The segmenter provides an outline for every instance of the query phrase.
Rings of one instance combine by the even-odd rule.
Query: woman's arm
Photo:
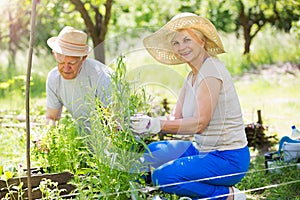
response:
[[[181,119],[182,117],[182,106],[184,101],[185,91],[185,83],[181,90],[179,97],[177,101],[174,109],[172,114],[171,115],[176,119]]]
[[[201,82],[196,94],[197,105],[196,106],[193,117],[188,118],[184,118],[179,119],[175,117],[175,120],[161,120],[161,131],[170,133],[179,134],[189,134],[202,133],[205,129],[209,123],[213,114],[216,105],[218,100],[219,95],[222,85],[222,81],[218,79],[212,77],[208,77]],[[181,106],[179,111],[177,111],[177,115],[179,112],[181,115]],[[180,107],[183,102],[180,102]]]

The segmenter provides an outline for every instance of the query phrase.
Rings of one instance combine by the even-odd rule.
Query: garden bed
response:
[[[56,188],[61,196],[66,195],[71,193],[77,188],[73,185],[68,183],[73,177],[73,176],[74,175],[69,172],[61,172],[63,173],[43,174],[34,174],[31,176],[32,198],[33,199],[41,199],[42,197],[42,193],[40,189],[40,185],[41,181],[46,180],[51,180],[52,183],[57,183]],[[27,190],[28,192],[27,176],[23,176],[25,177],[16,177],[8,179],[7,182],[3,180],[0,180],[0,199],[4,198],[7,194],[15,199],[21,199],[28,198],[28,195]],[[50,189],[54,189],[54,185],[52,185]],[[70,195],[67,196],[70,197]]]

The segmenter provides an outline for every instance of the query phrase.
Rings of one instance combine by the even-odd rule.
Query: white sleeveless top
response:
[[[196,96],[195,94],[202,80],[208,77],[214,77],[222,81],[222,85],[217,104],[210,122],[204,131],[200,134],[194,134],[194,138],[198,149],[205,152],[216,150],[226,150],[242,148],[247,145],[247,141],[239,100],[230,74],[222,62],[214,58],[211,57],[206,59],[206,60],[201,67],[193,86],[192,83],[192,73],[189,74],[184,83],[183,88],[184,100],[182,110],[183,118],[192,117],[196,108]]]

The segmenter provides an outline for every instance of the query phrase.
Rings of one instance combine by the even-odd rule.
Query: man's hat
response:
[[[57,37],[52,37],[47,40],[47,43],[50,48],[55,52],[63,55],[70,56],[83,56],[87,55],[91,52],[91,48],[86,44],[87,42],[87,35],[85,32],[81,31],[69,26],[65,26],[61,31]]]

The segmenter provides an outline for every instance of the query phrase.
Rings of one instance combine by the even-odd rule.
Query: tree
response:
[[[74,5],[76,10],[80,12],[81,16],[83,19],[89,34],[92,39],[94,48],[94,54],[96,59],[104,63],[105,63],[105,49],[104,42],[106,34],[108,29],[108,25],[110,20],[111,15],[111,11],[113,0],[107,0],[101,4],[97,3],[97,4],[92,1],[86,1],[85,3],[80,0],[70,0],[73,5]],[[91,15],[93,15],[94,19],[93,20]]]
[[[18,50],[25,49],[27,43],[22,39],[28,35],[28,31],[27,27],[30,21],[29,15],[30,13],[30,8],[26,1],[14,0],[16,1],[5,2],[7,3],[3,5],[4,7],[2,12],[3,16],[1,20],[1,27],[0,40],[5,46],[7,45],[9,55],[8,56],[8,60],[7,77],[10,78],[13,76],[13,72],[16,71],[16,55]]]
[[[255,37],[263,27],[269,24],[279,30],[290,31],[294,24],[300,23],[299,21],[300,13],[300,1],[294,0],[235,0],[233,1],[219,0],[202,1],[197,4],[190,8],[190,9],[203,16],[209,18],[213,22],[217,29],[230,33],[235,31],[238,37],[242,29],[244,40],[244,54],[249,54],[251,43]]]
[[[93,43],[95,60],[96,59],[104,63],[105,63],[105,57],[104,42],[108,29],[109,21],[110,21],[112,5],[113,1],[111,0],[90,0],[86,1],[80,0],[51,0],[47,1],[42,1],[40,6],[38,8],[37,31],[36,39],[36,45],[45,45],[45,41],[50,37],[57,34],[65,25],[73,26],[78,29],[86,30]]]
[[[300,7],[300,2],[292,0],[256,0],[252,2],[253,3],[248,5],[241,0],[238,0],[239,14],[237,21],[237,25],[241,25],[243,29],[244,39],[245,39],[244,50],[244,54],[248,54],[250,51],[250,46],[253,39],[262,28],[268,23],[280,30],[283,30],[287,32],[292,28],[292,23],[299,20],[300,15],[299,11]]]

